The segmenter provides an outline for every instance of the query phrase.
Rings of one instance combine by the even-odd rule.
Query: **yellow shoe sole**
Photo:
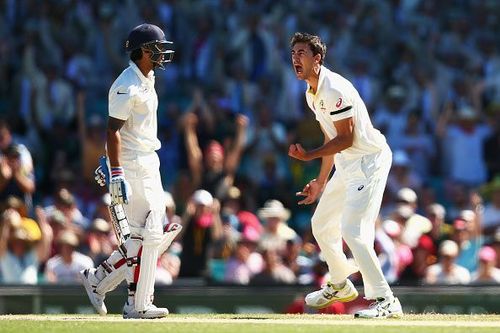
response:
[[[344,298],[339,298],[333,299],[324,304],[320,306],[309,305],[306,303],[307,306],[314,309],[322,309],[327,307],[336,301],[345,303],[348,302],[355,300],[359,295],[359,294],[357,291],[356,293],[348,297]]]

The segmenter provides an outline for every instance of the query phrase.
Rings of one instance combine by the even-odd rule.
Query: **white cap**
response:
[[[411,203],[412,204],[417,202],[417,194],[412,189],[405,187],[406,188],[401,188],[397,193],[397,198],[399,201],[403,201],[407,203]]]
[[[196,191],[195,191],[192,197],[193,201],[197,204],[207,206],[211,206],[213,203],[213,196],[208,191],[204,190],[198,190]]]
[[[462,219],[467,222],[471,222],[475,220],[476,216],[476,214],[474,211],[470,210],[462,210],[459,215],[460,219]]]
[[[433,214],[438,218],[442,219],[444,218],[446,214],[446,210],[443,205],[442,205],[438,203],[433,203],[427,207],[427,212]]]
[[[278,200],[272,199],[274,200],[268,200],[264,203],[264,207],[258,210],[257,214],[261,219],[265,219],[274,217],[279,218],[284,221],[288,220],[290,217],[290,211],[284,207],[282,203]]]
[[[399,224],[396,221],[392,220],[385,220],[384,222],[383,220],[382,227],[383,229],[386,234],[391,237],[398,237],[401,233],[401,228]]]
[[[406,221],[404,230],[403,230],[401,238],[402,238],[403,242],[413,248],[417,245],[420,237],[424,234],[428,233],[432,229],[432,225],[431,221],[427,218],[418,214],[414,214]]]
[[[441,244],[439,248],[439,253],[442,255],[450,256],[455,257],[459,254],[459,249],[457,243],[451,240],[446,240],[441,243]]]
[[[57,238],[57,242],[60,244],[67,244],[73,247],[77,247],[79,245],[79,241],[77,236],[73,231],[69,230],[64,230]]]

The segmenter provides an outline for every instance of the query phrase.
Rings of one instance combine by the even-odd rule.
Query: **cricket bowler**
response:
[[[304,197],[298,204],[312,204],[320,197],[318,204],[312,218],[312,232],[329,267],[330,280],[322,289],[308,294],[305,299],[307,305],[314,308],[323,308],[335,301],[346,302],[354,300],[359,294],[348,277],[359,270],[362,276],[366,298],[374,301],[370,307],[354,314],[358,318],[376,318],[399,317],[403,312],[399,301],[393,294],[383,274],[374,249],[375,222],[378,215],[392,159],[392,153],[383,135],[372,125],[365,105],[354,86],[342,76],[329,70],[323,64],[326,53],[326,46],[318,36],[297,32],[291,40],[291,56],[293,66],[297,79],[307,81],[306,99],[309,107],[314,113],[324,135],[324,143],[321,147],[307,151],[298,143],[290,145],[288,155],[304,162],[321,157],[322,161],[318,177],[312,180],[297,194]],[[357,267],[348,261],[342,249],[342,238],[352,251]],[[334,164],[336,169],[330,180],[328,180]]]

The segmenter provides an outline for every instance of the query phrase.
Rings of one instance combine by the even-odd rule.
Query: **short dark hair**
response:
[[[304,43],[308,44],[314,56],[320,53],[321,57],[320,64],[322,64],[326,54],[327,48],[325,44],[319,36],[308,34],[310,33],[296,32],[292,38],[290,43],[292,48],[298,43]]]
[[[140,48],[133,50],[130,54],[130,59],[134,62],[135,62],[142,59],[143,53],[141,48]]]

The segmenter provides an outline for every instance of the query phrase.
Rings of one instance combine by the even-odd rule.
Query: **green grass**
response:
[[[221,333],[273,332],[280,333],[306,332],[365,333],[419,333],[423,332],[438,333],[447,333],[500,332],[500,315],[439,315],[435,314],[421,315],[405,315],[402,319],[368,320],[354,319],[350,316],[314,315],[238,314],[194,315],[173,315],[161,320],[122,320],[120,316],[112,315],[101,317],[94,315],[69,315],[15,315],[0,316],[0,332],[5,333],[43,333],[47,332],[62,333],[117,333],[121,332],[162,333],[172,332]]]

